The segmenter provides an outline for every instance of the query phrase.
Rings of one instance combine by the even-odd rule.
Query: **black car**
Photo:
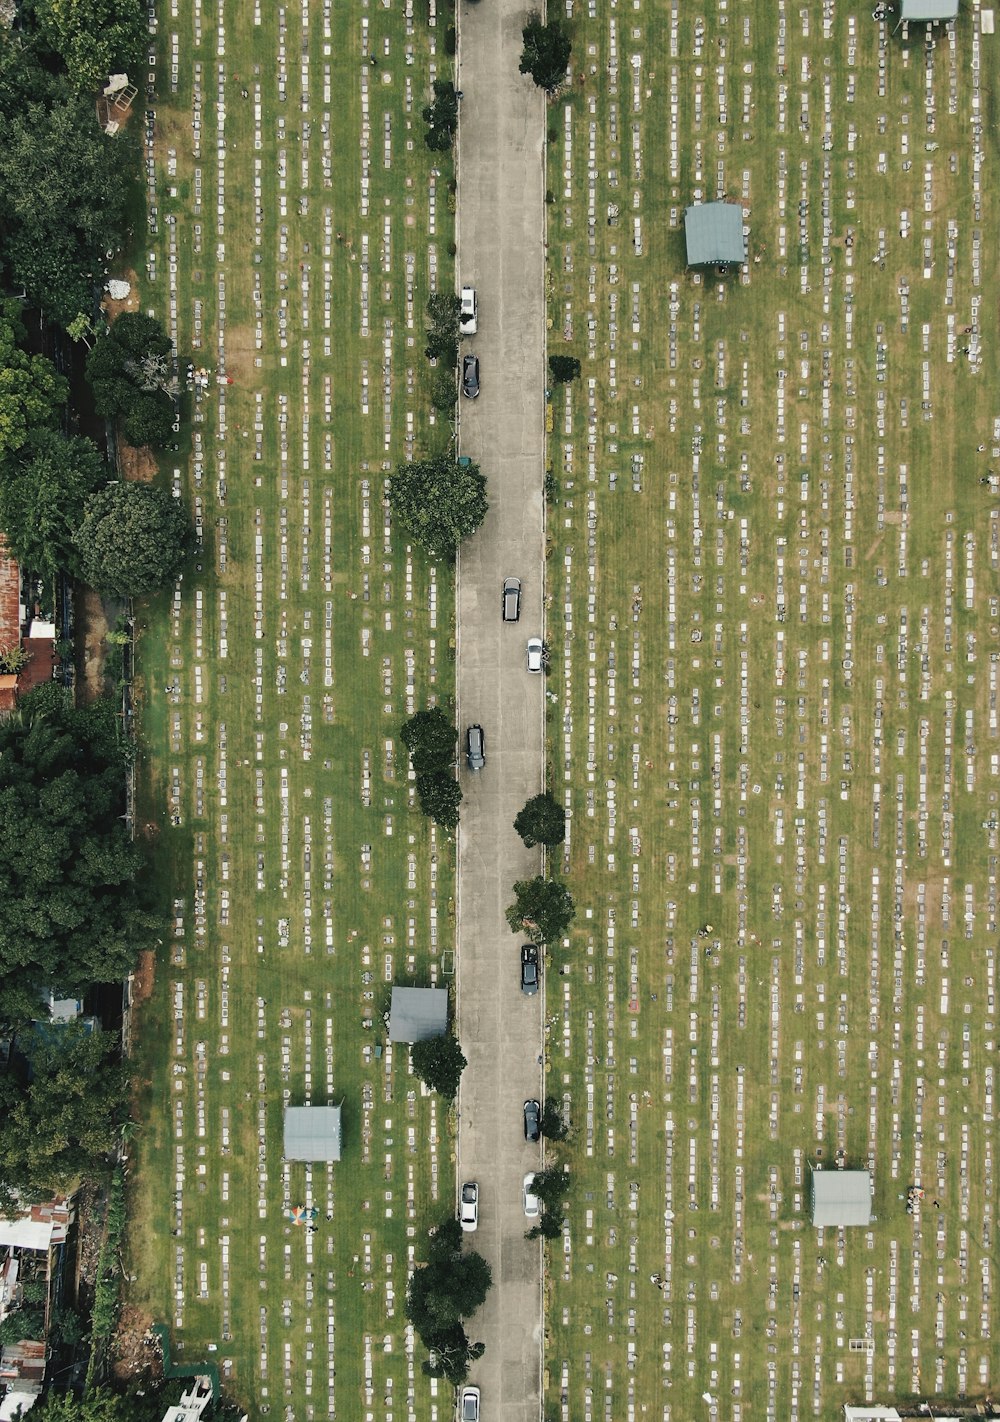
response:
[[[538,948],[533,942],[521,946],[521,991],[527,995],[537,995],[539,984],[539,965]]]
[[[478,397],[480,393],[480,367],[478,357],[472,354],[468,354],[463,357],[462,374],[462,392],[468,398],[473,399]]]
[[[540,1106],[538,1100],[526,1100],[523,1108],[525,1140],[536,1142],[540,1139]]]

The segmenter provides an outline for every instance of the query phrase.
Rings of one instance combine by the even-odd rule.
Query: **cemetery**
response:
[[[988,377],[998,333],[992,126],[993,10],[900,0],[903,9],[589,2],[565,8],[574,44],[569,74],[547,110],[549,350],[582,366],[549,394],[546,628],[549,773],[568,831],[547,862],[573,892],[577,917],[545,962],[545,1085],[573,1126],[562,1151],[575,1184],[561,1239],[546,1250],[545,1417],[716,1421],[971,1411],[997,1388],[994,1181],[1000,640],[1000,405]],[[169,0],[156,13],[149,182],[156,203],[139,290],[195,367],[191,428],[168,466],[196,515],[195,561],[140,629],[143,815],[172,917],[141,1024],[130,1304],[168,1329],[178,1358],[217,1360],[224,1387],[261,1416],[422,1421],[453,1416],[454,1390],[427,1375],[402,1302],[431,1224],[454,1207],[453,1119],[408,1070],[408,1044],[446,1029],[454,950],[454,847],[417,809],[399,725],[453,692],[453,570],[411,547],[393,527],[384,484],[396,460],[448,440],[429,402],[423,314],[429,292],[455,288],[450,155],[426,147],[419,111],[450,66],[435,5],[246,5]]]

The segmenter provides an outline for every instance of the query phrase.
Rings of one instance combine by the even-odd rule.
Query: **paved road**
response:
[[[459,1034],[469,1064],[463,1075],[459,1133],[460,1175],[480,1182],[480,1225],[475,1244],[493,1266],[494,1288],[469,1332],[488,1347],[469,1380],[482,1387],[482,1422],[538,1422],[542,1326],[540,1245],[524,1241],[521,1177],[540,1162],[540,1149],[523,1141],[522,1103],[541,1094],[542,997],[526,998],[519,989],[519,943],[503,918],[514,880],[539,872],[538,852],[525,850],[511,823],[526,799],[543,787],[543,678],[525,671],[526,637],[542,633],[544,400],[543,98],[518,69],[525,9],[506,0],[485,0],[460,7],[459,269],[460,281],[477,286],[480,331],[462,345],[480,356],[482,394],[476,402],[462,400],[461,449],[479,462],[488,480],[490,511],[480,533],[462,548],[458,587],[458,688],[460,729],[478,721],[485,729],[487,764],[481,773],[461,772],[465,795],[459,844]],[[501,581],[512,574],[523,579],[521,622],[513,626],[501,622]]]

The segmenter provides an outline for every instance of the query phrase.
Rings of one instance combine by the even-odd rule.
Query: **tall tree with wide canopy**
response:
[[[44,44],[62,60],[70,81],[78,91],[89,93],[103,86],[111,72],[127,72],[134,76],[140,67],[144,68],[148,36],[144,8],[139,0],[33,0],[33,11],[39,35]]]
[[[75,575],[80,563],[74,537],[82,522],[87,498],[107,481],[107,469],[94,443],[83,437],[68,438],[54,430],[43,429],[32,434],[17,459],[0,466],[0,522],[7,544],[21,565],[42,576],[51,577],[61,570]]]
[[[389,502],[393,513],[405,531],[434,556],[452,557],[460,543],[476,531],[487,514],[486,481],[477,464],[457,461],[452,454],[442,453],[426,459],[399,464],[390,481]]]
[[[19,316],[19,302],[8,298],[0,303],[0,462],[23,448],[33,431],[54,425],[61,407],[68,397],[68,384],[46,357],[30,354],[21,347],[25,332]]]
[[[96,589],[122,597],[147,595],[175,579],[188,553],[192,529],[183,507],[171,495],[153,485],[117,481],[88,498],[83,520],[75,540],[83,577]]]

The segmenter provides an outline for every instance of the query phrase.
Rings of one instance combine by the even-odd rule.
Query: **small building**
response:
[[[687,208],[684,216],[687,263],[690,267],[713,265],[743,265],[747,259],[747,241],[744,229],[742,205],[721,201],[693,204]]]
[[[283,1155],[287,1161],[323,1162],[340,1161],[342,1144],[341,1110],[339,1106],[290,1106],[285,1109]]]
[[[392,990],[389,1029],[389,1041],[411,1044],[446,1034],[448,1029],[448,990],[444,988],[415,988],[394,986]]]
[[[953,21],[957,18],[959,7],[959,0],[900,0],[900,22],[932,23]]]
[[[811,1172],[812,1192],[812,1224],[817,1227],[869,1226],[871,1220],[871,1177],[867,1170],[815,1170]]]

